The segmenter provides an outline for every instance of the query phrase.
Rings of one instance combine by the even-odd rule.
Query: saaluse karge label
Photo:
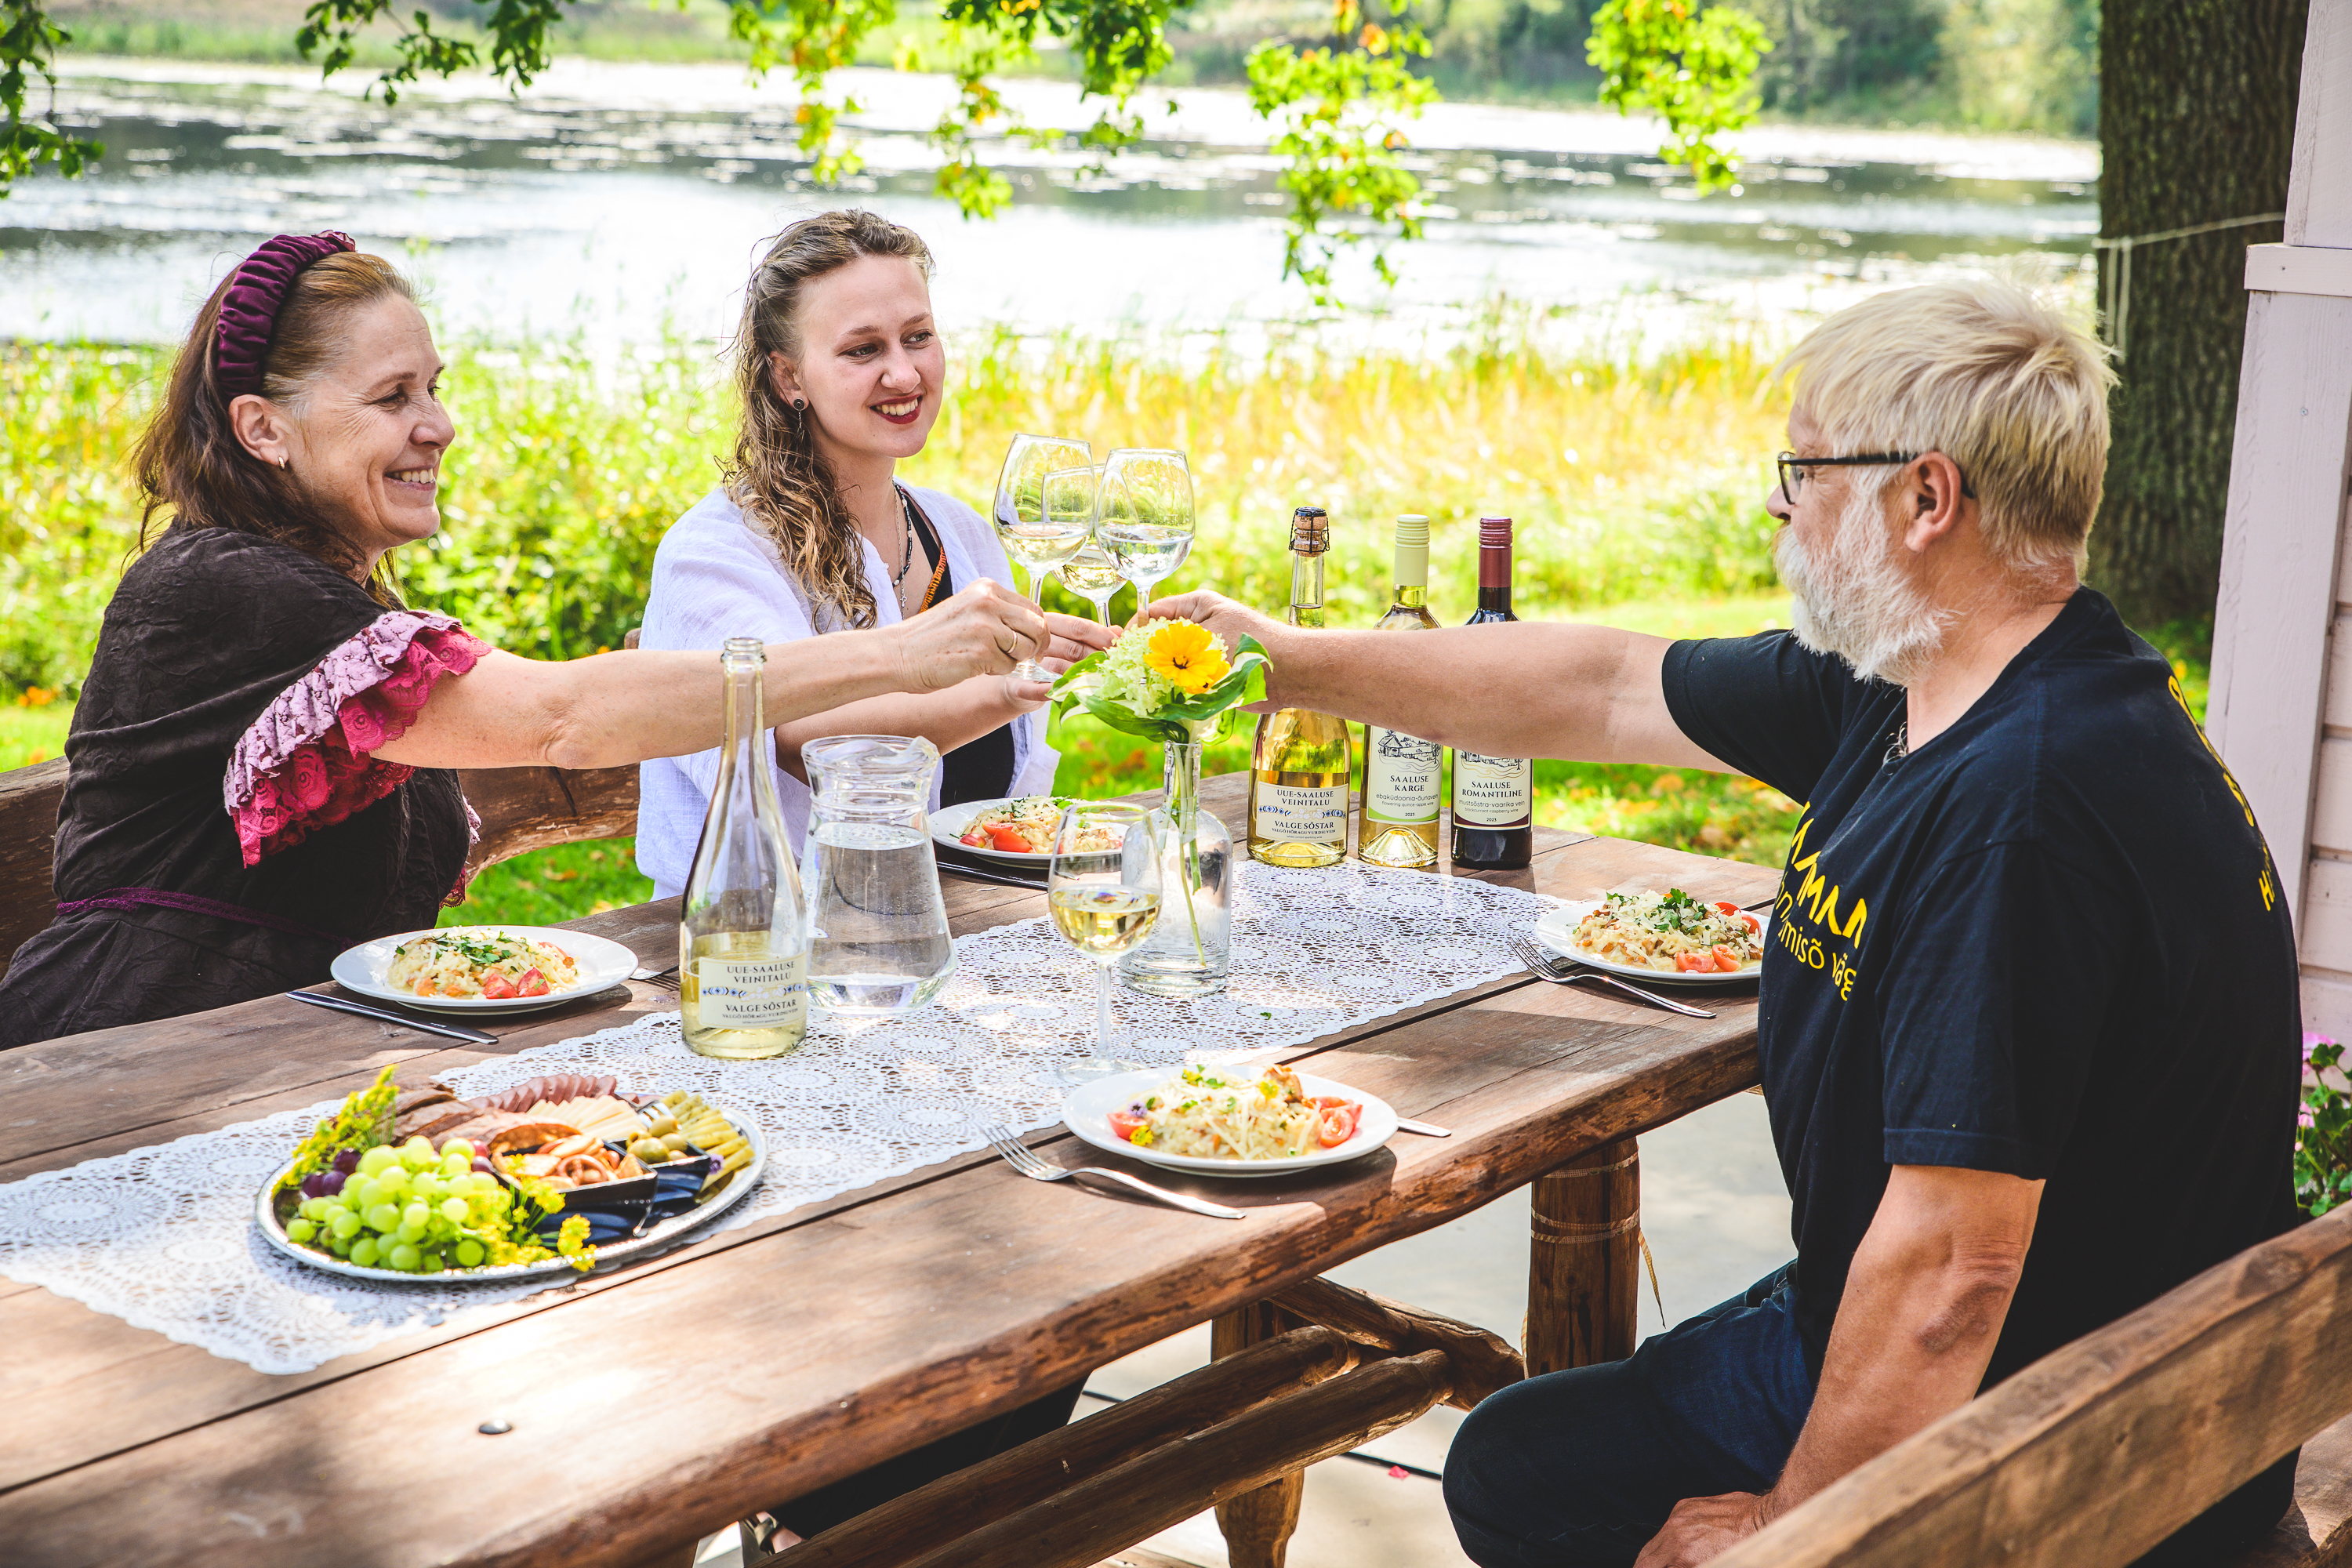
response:
[[[1376,726],[1368,727],[1365,801],[1366,815],[1373,821],[1413,825],[1435,822],[1441,814],[1442,753],[1436,743]]]
[[[700,957],[695,961],[700,1026],[705,1028],[762,1029],[803,1025],[807,1015],[806,952],[782,956],[751,958]]]

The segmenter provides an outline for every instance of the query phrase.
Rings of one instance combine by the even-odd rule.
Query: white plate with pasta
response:
[[[1291,1174],[1361,1157],[1382,1147],[1398,1132],[1398,1115],[1383,1100],[1350,1087],[1286,1068],[1187,1067],[1124,1072],[1074,1089],[1065,1101],[1065,1121],[1077,1136],[1097,1147],[1174,1171],[1223,1177],[1258,1178]],[[1276,1086],[1271,1095],[1258,1086],[1268,1080]],[[1229,1151],[1247,1147],[1248,1158]]]
[[[1664,892],[1612,893],[1601,899],[1564,902],[1538,921],[1533,932],[1539,942],[1579,963],[1630,979],[1668,984],[1717,985],[1756,981],[1770,924],[1768,911],[1745,911],[1725,900],[1703,900],[1675,888]]]
[[[637,964],[635,952],[618,942],[578,931],[523,926],[477,926],[420,931],[385,937],[344,951],[331,965],[331,977],[342,987],[362,996],[419,1009],[452,1014],[511,1015],[558,1005],[609,988],[625,980]]]

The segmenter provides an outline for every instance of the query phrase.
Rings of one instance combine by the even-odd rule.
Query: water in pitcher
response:
[[[938,751],[923,739],[866,735],[830,737],[806,743],[802,751],[813,789],[812,814],[799,869],[809,909],[808,991],[814,1004],[836,1015],[879,1016],[926,1005],[945,984],[956,963],[925,813]]]

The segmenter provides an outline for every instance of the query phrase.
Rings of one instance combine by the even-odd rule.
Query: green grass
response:
[[[544,925],[650,900],[655,884],[635,870],[633,837],[559,846],[516,858],[486,869],[471,882],[466,904],[443,910],[438,925],[505,924]]]
[[[60,757],[74,708],[69,700],[26,701],[26,697],[42,697],[44,692],[18,693],[14,700],[0,704],[0,771],[25,767]]]

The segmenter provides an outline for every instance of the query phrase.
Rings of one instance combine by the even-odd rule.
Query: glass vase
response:
[[[1232,839],[1220,819],[1199,805],[1202,744],[1171,742],[1166,745],[1163,812],[1171,822],[1162,850],[1162,902],[1150,936],[1118,962],[1118,972],[1128,988],[1158,997],[1184,998],[1213,994],[1225,988],[1230,962],[1234,856]]]

